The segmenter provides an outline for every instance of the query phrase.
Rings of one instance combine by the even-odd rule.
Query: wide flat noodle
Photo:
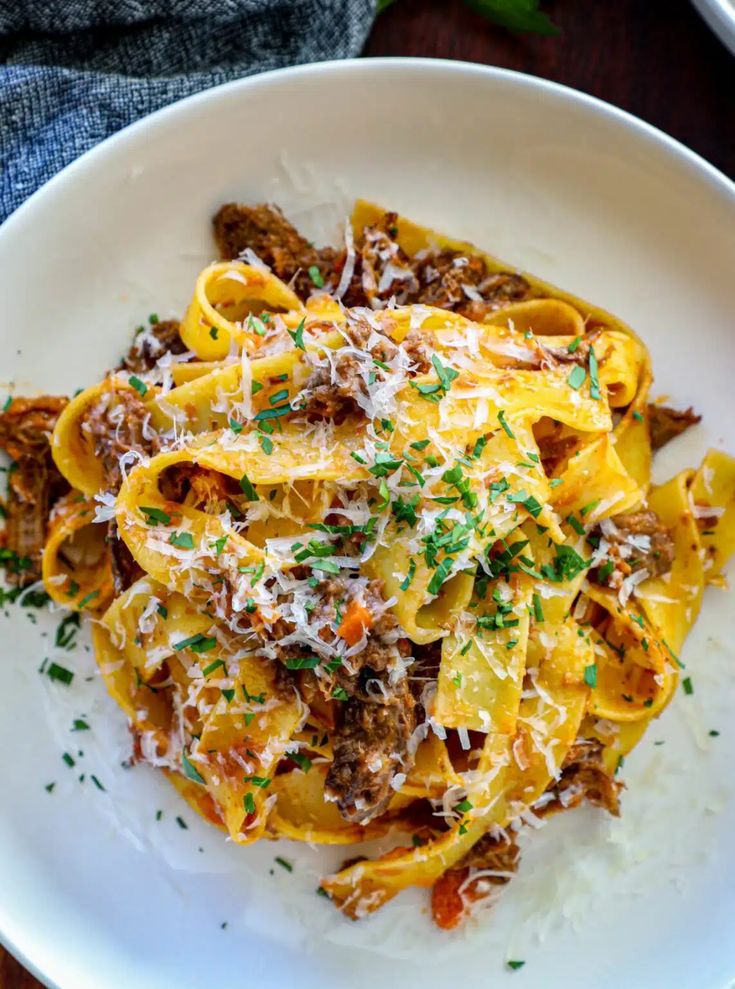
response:
[[[131,721],[138,756],[159,767],[194,809],[240,844],[275,837],[337,845],[410,831],[418,841],[372,860],[358,861],[325,880],[323,887],[347,916],[363,917],[410,885],[431,886],[485,835],[522,824],[550,796],[574,743],[601,743],[603,765],[610,776],[676,691],[680,648],[698,613],[705,582],[721,583],[723,567],[735,548],[735,460],[711,450],[699,468],[652,489],[648,399],[652,373],[647,349],[626,325],[604,311],[526,274],[522,300],[500,297],[480,308],[482,322],[426,304],[350,310],[320,291],[305,301],[250,254],[203,269],[179,331],[187,352],[168,355],[141,378],[121,370],[76,396],[60,415],[52,441],[53,459],[74,490],[57,506],[44,556],[44,583],[55,601],[74,608],[105,611],[93,628],[94,648],[107,688]],[[397,752],[386,795],[375,815],[344,815],[333,778],[350,716],[368,734],[380,720]],[[517,278],[508,264],[398,217],[391,235],[409,258],[432,248],[461,254],[451,276],[460,279],[466,259],[481,259],[489,276]],[[127,449],[113,485],[97,442],[100,415],[121,428],[133,406],[146,449]],[[671,566],[634,572],[652,537],[616,541],[630,513],[652,513],[658,538],[673,546]],[[90,520],[101,507],[144,575],[113,599],[107,528]],[[357,731],[347,754],[366,777],[385,761]],[[381,208],[358,201],[353,217],[355,239],[384,216]],[[348,237],[348,257],[336,263],[340,283],[354,272]],[[332,607],[334,613],[309,640],[298,637]],[[395,726],[416,707],[403,740]]]

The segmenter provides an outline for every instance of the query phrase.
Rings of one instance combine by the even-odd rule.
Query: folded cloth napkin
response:
[[[375,0],[9,0],[0,0],[0,222],[53,174],[96,143],[140,117],[164,105],[208,87],[243,76],[288,65],[354,56],[360,53],[375,14]]]

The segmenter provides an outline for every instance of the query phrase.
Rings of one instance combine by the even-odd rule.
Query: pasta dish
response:
[[[117,369],[73,397],[12,398],[0,417],[0,444],[12,458],[3,559],[9,581],[20,588],[39,580],[55,605],[88,615],[100,674],[131,725],[134,759],[159,768],[190,806],[239,844],[282,838],[335,846],[391,836],[390,849],[373,858],[352,857],[320,889],[350,918],[367,916],[410,885],[429,889],[437,925],[450,929],[509,880],[519,865],[519,830],[585,801],[619,814],[622,762],[687,678],[679,654],[708,584],[723,584],[722,568],[735,546],[735,459],[716,450],[663,485],[651,484],[652,453],[699,419],[694,413],[648,403],[652,367],[645,345],[617,317],[476,250],[360,200],[338,249],[312,246],[275,207],[226,204],[213,219],[220,260],[201,271],[181,322],[150,317]]]

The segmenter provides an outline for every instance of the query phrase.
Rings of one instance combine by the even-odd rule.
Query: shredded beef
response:
[[[648,404],[648,415],[652,449],[656,451],[685,431],[691,426],[701,422],[701,416],[696,415],[691,407],[682,412],[671,408],[652,403]]]
[[[365,383],[360,373],[363,366],[357,357],[352,354],[337,353],[334,359],[334,377],[331,363],[315,369],[304,384],[308,395],[303,411],[308,419],[332,419],[338,424],[344,421],[348,416],[357,414],[361,411],[357,401],[358,395],[365,394]]]
[[[605,537],[611,545],[611,556],[615,557],[617,568],[623,570],[626,574],[645,569],[651,577],[669,572],[673,563],[675,552],[674,540],[669,530],[663,526],[658,516],[652,510],[641,510],[615,516],[611,519],[618,532],[608,533]],[[643,541],[643,547],[630,542],[630,536],[639,536],[646,537]],[[600,529],[594,529],[595,533],[601,533]]]
[[[614,816],[620,816],[619,798],[623,785],[615,781],[604,765],[602,757],[603,748],[599,740],[579,738],[571,747],[562,765],[560,778],[547,788],[547,793],[553,794],[553,801],[545,803],[537,812],[542,815],[576,807],[585,800],[594,805],[605,809]]]
[[[482,257],[446,250],[425,250],[409,258],[397,243],[397,213],[386,213],[374,226],[364,229],[357,243],[358,256],[352,281],[343,301],[349,306],[369,305],[381,309],[393,296],[400,305],[420,303],[458,312],[468,318],[478,321],[502,306],[531,297],[532,291],[526,279],[512,272],[490,273]]]
[[[514,839],[502,832],[496,835],[489,832],[482,837],[453,868],[446,871],[436,882],[432,890],[432,915],[435,922],[441,929],[454,929],[465,919],[472,905],[492,893],[493,887],[504,885],[510,881],[511,875],[517,870],[520,858],[520,850]],[[472,870],[486,870],[497,875],[478,875],[477,879],[472,880]]]
[[[392,612],[386,609],[380,582],[371,581],[366,588],[360,583],[357,592],[346,577],[338,576],[323,580],[317,589],[319,602],[312,611],[311,620],[326,642],[335,641],[333,629],[355,595],[375,618],[367,631],[365,646],[330,671],[325,662],[317,669],[287,670],[287,662],[314,650],[296,642],[282,645],[280,641],[295,630],[287,621],[279,620],[270,630],[281,670],[277,675],[279,691],[285,693],[297,689],[319,721],[329,728],[333,751],[333,761],[326,780],[326,791],[347,821],[365,823],[384,810],[393,792],[390,783],[396,772],[405,771],[411,766],[406,745],[416,725],[416,706],[408,678],[396,661],[410,652],[409,642],[400,637],[400,629]]]
[[[538,438],[539,454],[542,465],[546,474],[551,475],[568,459],[572,452],[579,445],[579,438],[572,436],[560,436],[560,425],[559,430],[554,433]]]
[[[405,678],[391,687],[390,698],[379,697],[368,701],[355,697],[344,703],[343,719],[336,731],[332,733],[333,759],[325,782],[325,795],[336,802],[342,816],[353,822],[363,824],[368,822],[384,810],[393,794],[391,781],[396,772],[405,768],[403,763],[408,741],[415,726],[415,702]]]
[[[139,333],[132,345],[128,353],[119,366],[117,370],[124,370],[134,373],[144,373],[151,370],[165,353],[180,354],[186,352],[186,347],[179,333],[180,324],[176,320],[157,322]]]
[[[425,335],[416,330],[410,330],[401,343],[413,365],[416,373],[426,373],[431,367],[431,354],[430,349],[427,344]]]
[[[122,483],[122,472],[119,461],[121,456],[130,452],[150,456],[159,451],[159,443],[155,434],[144,436],[144,428],[149,416],[142,401],[138,395],[125,390],[105,395],[83,414],[80,430],[92,440],[95,456],[101,461],[107,490],[117,493]],[[109,521],[107,539],[110,548],[114,591],[118,596],[144,574],[124,542],[120,539],[115,521]]]
[[[148,457],[159,451],[158,438],[153,434],[145,435],[149,414],[139,396],[131,391],[119,391],[106,394],[83,414],[81,425],[82,432],[92,440],[95,454],[102,464],[107,489],[117,494],[122,482],[122,473],[119,461],[125,453],[135,453]],[[136,462],[133,458],[129,466]]]
[[[483,259],[477,256],[466,256],[456,252],[443,251],[431,254],[419,262],[418,272],[420,287],[416,302],[456,311],[470,319],[481,322],[488,314],[511,303],[522,301],[530,296],[531,290],[527,281],[520,275],[509,272],[489,274]]]
[[[114,590],[115,596],[119,596],[141,577],[144,575],[144,571],[135,560],[127,545],[119,536],[116,523],[110,520],[107,529],[107,541],[110,548],[110,557]]]
[[[252,250],[282,281],[293,282],[295,291],[302,299],[307,297],[315,290],[315,282],[309,269],[317,268],[325,283],[333,278],[337,252],[330,248],[316,249],[288,222],[277,207],[263,204],[253,207],[230,203],[219,209],[213,220],[215,238],[221,257],[228,260],[237,258],[247,250]]]
[[[14,466],[9,475],[5,536],[6,568],[9,581],[19,586],[24,586],[39,579],[41,575],[41,556],[46,537],[48,518],[54,504],[69,488],[56,468],[51,455],[50,438],[59,415],[67,403],[67,398],[45,396],[35,399],[20,398],[14,399],[7,410],[0,414],[0,447],[14,460]]]
[[[316,367],[305,383],[303,412],[310,421],[317,419],[332,419],[339,425],[349,416],[364,415],[364,409],[369,397],[369,387],[366,381],[366,375],[382,375],[384,369],[368,360],[348,351],[338,351],[324,364]],[[427,371],[431,366],[429,349],[422,334],[416,331],[410,331],[399,346],[383,334],[374,330],[365,320],[351,319],[342,328],[349,345],[368,354],[375,360],[384,363],[394,358],[399,347],[403,348],[411,362],[409,376]]]
[[[354,273],[341,299],[347,307],[371,306],[376,309],[383,308],[393,296],[400,305],[422,303],[455,311],[477,321],[505,305],[531,297],[532,289],[524,277],[512,272],[489,273],[482,257],[446,250],[425,250],[410,258],[398,245],[397,214],[389,212],[361,232],[356,241]],[[278,207],[263,205],[252,207],[231,203],[222,206],[214,217],[214,233],[221,257],[232,260],[250,249],[284,281],[293,282],[294,289],[303,299],[313,293],[316,284],[311,273],[317,268],[326,290],[335,290],[347,259],[346,251],[329,248],[315,248],[283,216]]]

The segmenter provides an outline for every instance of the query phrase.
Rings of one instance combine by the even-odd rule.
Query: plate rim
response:
[[[156,126],[163,119],[186,113],[190,107],[218,101],[223,94],[269,86],[280,79],[319,75],[382,72],[398,68],[413,72],[435,72],[484,78],[491,86],[496,81],[507,81],[527,91],[540,92],[603,117],[676,160],[692,178],[705,181],[710,189],[722,195],[735,209],[735,182],[702,156],[654,125],[615,105],[569,86],[527,73],[496,66],[451,59],[383,56],[328,60],[270,70],[216,85],[168,104],[142,117],[104,139],[68,164],[24,200],[0,225],[0,247],[4,244],[48,196],[54,194],[70,179],[89,168],[93,168],[117,147],[136,140],[140,131]],[[32,975],[48,989],[70,989],[43,973],[40,962],[32,960],[0,927],[0,945]],[[722,12],[722,0],[692,0],[709,25],[720,34],[715,24],[715,3]],[[728,40],[719,36],[735,53],[735,17],[729,18],[732,37]]]
[[[697,11],[710,29],[714,32],[720,41],[735,56],[735,7],[727,0],[692,0]]]
[[[114,144],[123,144],[135,139],[139,130],[155,125],[166,117],[173,117],[193,106],[215,100],[223,93],[269,85],[272,80],[334,72],[384,71],[396,67],[421,71],[438,70],[458,75],[472,75],[491,79],[508,80],[527,89],[537,89],[611,118],[619,125],[655,142],[658,146],[669,150],[694,174],[703,172],[714,187],[735,201],[735,181],[698,153],[664,131],[634,114],[607,101],[564,84],[517,70],[461,60],[434,58],[381,56],[328,60],[270,70],[210,87],[157,109],[110,135],[65,166],[24,200],[0,225],[0,243],[5,240],[27,213],[35,209],[38,200],[61,185],[71,177],[94,165],[98,158],[104,158]],[[704,8],[712,9],[712,2],[716,2],[721,9],[721,0],[692,0],[704,15]]]

